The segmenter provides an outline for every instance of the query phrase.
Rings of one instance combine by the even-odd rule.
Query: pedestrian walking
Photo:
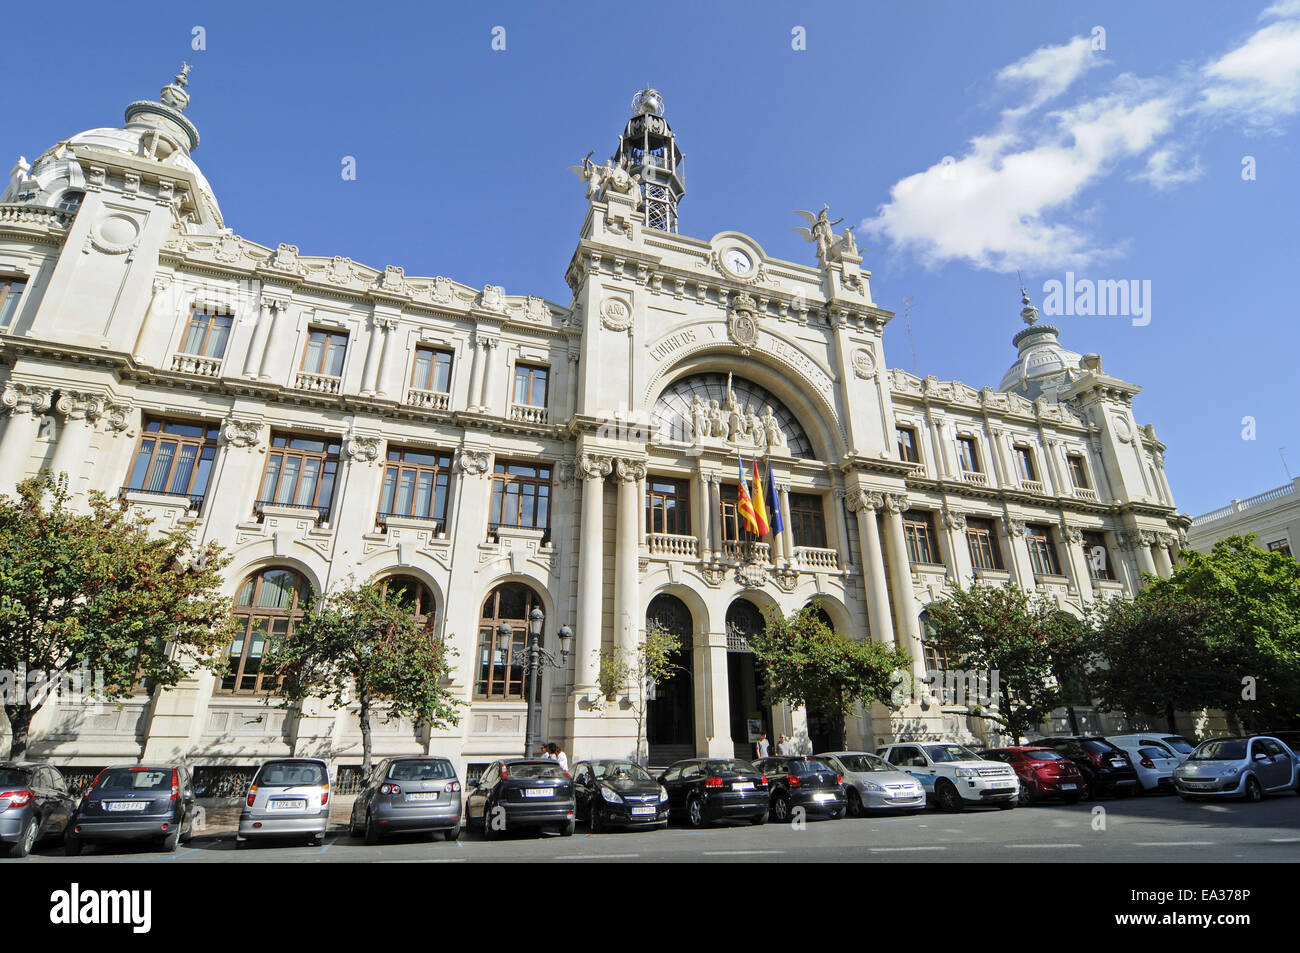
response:
[[[769,756],[770,748],[770,743],[765,732],[760,734],[760,737],[755,747],[756,753],[756,757],[763,760]]]
[[[549,745],[550,755],[552,759],[557,761],[561,768],[568,774],[569,769],[569,764],[567,756],[562,747],[552,741]]]

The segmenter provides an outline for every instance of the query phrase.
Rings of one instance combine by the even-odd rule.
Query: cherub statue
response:
[[[637,194],[640,184],[640,177],[631,175],[628,167],[627,158],[624,154],[619,159],[617,166],[613,166],[605,181],[606,189],[623,194]]]
[[[792,229],[807,241],[815,243],[817,247],[818,262],[823,264],[829,260],[830,253],[834,238],[832,228],[844,221],[843,217],[832,222],[828,220],[828,204],[824,204],[823,210],[815,215],[807,210],[795,210],[795,213],[803,217],[808,224],[809,228],[797,227]]]

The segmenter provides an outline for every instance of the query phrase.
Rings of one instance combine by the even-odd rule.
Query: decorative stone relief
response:
[[[380,290],[399,295],[409,295],[411,291],[405,278],[404,270],[401,266],[387,265],[378,285]]]
[[[742,348],[742,354],[748,354],[749,350],[757,344],[758,330],[756,315],[756,304],[753,298],[746,293],[742,293],[733,300],[727,321],[728,333],[731,340]]]
[[[27,414],[40,417],[45,414],[50,408],[54,392],[52,388],[12,381],[6,381],[0,397],[0,404],[10,409],[12,415]]]
[[[361,463],[372,463],[380,459],[382,455],[383,438],[376,436],[366,435],[353,432],[349,432],[345,437],[343,443],[344,452],[351,458]]]
[[[454,295],[454,288],[451,280],[442,276],[434,277],[432,289],[432,298],[435,302],[444,303],[450,302]]]
[[[852,361],[855,374],[861,379],[869,379],[875,376],[877,366],[876,361],[871,349],[867,347],[861,347],[854,351]]]
[[[951,530],[963,531],[966,529],[967,521],[967,513],[958,512],[945,508],[942,514],[942,518],[944,526]]]
[[[454,465],[455,469],[468,475],[479,476],[486,474],[490,469],[492,461],[492,453],[488,451],[463,448],[457,451]]]
[[[262,424],[256,421],[242,420],[233,417],[228,419],[222,424],[221,434],[227,445],[242,448],[249,448],[257,446],[260,442],[262,430]]]
[[[70,420],[87,420],[92,421],[99,417],[103,410],[106,403],[106,398],[100,395],[71,391],[61,391],[59,398],[55,406],[56,410]]]
[[[647,470],[647,465],[645,460],[629,458],[617,458],[615,462],[617,470],[617,477],[620,482],[634,482],[645,478]]]
[[[909,505],[908,497],[904,494],[888,493],[884,495],[884,505],[887,510],[892,513],[900,513],[906,511]]]
[[[1067,540],[1071,543],[1076,544],[1082,543],[1083,539],[1083,529],[1077,526],[1067,524],[1064,529]]]
[[[870,492],[856,487],[847,490],[844,495],[845,502],[849,511],[855,513],[864,510],[871,512],[881,509],[884,504],[884,499],[882,494],[875,492]]]
[[[131,412],[130,404],[118,403],[106,403],[102,410],[102,418],[107,428],[114,433],[121,433],[127,429]]]
[[[502,313],[506,313],[508,309],[504,294],[503,286],[486,285],[479,297],[478,306],[484,310]]]
[[[612,459],[594,454],[585,452],[579,455],[575,462],[576,470],[583,480],[602,480],[610,474],[612,467]]]
[[[601,325],[607,329],[618,332],[625,331],[631,327],[633,321],[631,307],[625,300],[615,297],[611,297],[604,300],[601,306]]]
[[[1026,530],[1026,521],[1022,519],[1004,517],[1003,521],[1008,535],[1014,537],[1024,537]]]
[[[298,259],[299,251],[298,246],[284,243],[280,243],[267,264],[269,268],[293,274],[300,274],[304,271]]]

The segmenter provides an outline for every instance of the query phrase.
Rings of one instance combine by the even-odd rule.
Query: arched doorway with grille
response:
[[[646,613],[646,631],[656,626],[677,637],[681,645],[669,659],[676,669],[653,689],[653,697],[647,702],[646,735],[650,765],[664,765],[695,756],[694,682],[692,665],[694,621],[690,610],[682,600],[670,594],[659,594],[651,600]]]
[[[754,603],[743,597],[731,602],[726,614],[726,627],[728,658],[728,683],[731,729],[735,757],[751,761],[755,756],[755,746],[760,734],[766,734],[770,743],[773,735],[771,708],[766,699],[765,673],[749,645],[749,637],[762,631],[765,623],[761,612]],[[770,748],[775,753],[775,743]]]

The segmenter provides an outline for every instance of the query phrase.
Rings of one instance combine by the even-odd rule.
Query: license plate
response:
[[[1076,784],[1072,783],[1062,783],[1060,786],[1062,790],[1076,790]]]
[[[655,815],[655,808],[651,807],[633,807],[631,810],[631,816],[640,816]]]
[[[438,798],[438,792],[417,792],[415,793],[409,793],[405,795],[405,800],[409,802],[419,802],[436,801]]]
[[[752,790],[754,786],[752,782],[733,782],[732,787],[732,791],[745,791]]]
[[[833,799],[834,795],[830,793],[817,793],[813,796],[815,801],[822,802]]]
[[[116,802],[106,802],[106,807],[108,811],[115,812],[140,812],[145,810],[149,803],[145,801],[118,801]]]
[[[274,799],[269,802],[268,809],[274,811],[301,811],[306,809],[307,803],[305,799]]]
[[[1111,759],[1112,766],[1117,767],[1124,767],[1124,762],[1120,759]]]
[[[992,782],[992,787],[1009,787],[1013,786],[1018,782],[1008,781],[996,781]]]
[[[554,797],[554,789],[546,788],[544,789],[525,789],[524,793],[525,797],[533,798]]]

